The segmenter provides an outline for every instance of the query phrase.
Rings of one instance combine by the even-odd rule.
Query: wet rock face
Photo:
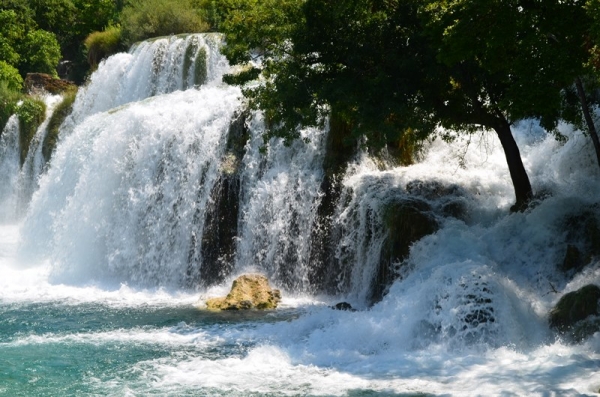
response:
[[[256,274],[251,274],[247,275],[243,275],[234,280],[230,293],[225,298],[214,298],[206,300],[206,305],[209,310],[243,310],[254,309],[263,310],[276,308],[281,299],[280,291],[271,288],[266,277]]]
[[[411,198],[407,198],[389,204],[385,211],[385,217],[384,221],[388,234],[383,244],[378,269],[372,287],[371,302],[375,303],[382,299],[386,290],[399,275],[395,265],[408,258],[411,245],[425,236],[434,233],[439,227],[438,222],[431,212],[431,206],[423,200]]]
[[[580,339],[600,330],[600,324],[597,320],[597,317],[600,313],[598,307],[600,296],[600,287],[592,284],[589,284],[576,291],[565,294],[551,311],[549,315],[549,325],[561,333],[576,339]]]
[[[49,74],[39,73],[28,73],[24,83],[27,92],[31,93],[42,90],[46,91],[52,94],[59,94],[70,89],[75,88],[75,84],[69,81],[55,78]]]
[[[600,223],[593,211],[586,211],[579,214],[569,216],[564,219],[562,226],[566,232],[566,241],[567,245],[563,261],[557,267],[568,276],[572,277],[593,261],[594,258],[600,256]]]

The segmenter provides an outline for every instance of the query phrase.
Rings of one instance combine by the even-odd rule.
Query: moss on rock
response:
[[[38,128],[45,119],[46,106],[44,102],[34,97],[25,97],[17,108],[16,113],[19,119],[19,135],[20,157],[20,164],[23,165],[27,156],[31,142]]]
[[[77,87],[73,87],[65,92],[61,103],[57,105],[48,123],[48,130],[42,144],[42,154],[45,162],[49,161],[56,146],[59,136],[59,130],[60,126],[69,114],[71,113],[76,96],[77,91]]]
[[[600,287],[592,284],[589,284],[576,291],[565,294],[551,311],[549,315],[549,322],[550,326],[556,329],[563,334],[575,329],[576,324],[585,319],[591,316],[596,316],[599,314],[598,307],[598,303],[600,299]]]
[[[254,309],[263,310],[276,308],[281,299],[280,291],[275,289],[271,289],[267,278],[258,274],[251,274],[247,275],[243,275],[234,280],[232,286],[230,293],[224,298],[211,298],[206,301],[206,305],[209,310],[241,310]]]

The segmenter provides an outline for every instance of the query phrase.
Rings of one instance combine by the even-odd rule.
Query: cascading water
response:
[[[314,230],[322,203],[326,131],[307,129],[300,134],[309,140],[286,147],[281,140],[262,141],[264,126],[261,115],[244,113],[240,90],[220,82],[228,64],[218,52],[219,36],[210,34],[163,38],[138,44],[129,54],[118,54],[103,62],[77,97],[72,115],[63,123],[60,140],[23,221],[15,225],[12,197],[1,190],[3,221],[0,232],[0,395],[390,396],[435,395],[592,395],[600,390],[600,333],[574,345],[559,339],[547,325],[547,314],[562,294],[590,283],[600,284],[600,264],[594,259],[576,275],[557,271],[569,244],[583,246],[584,230],[567,231],[567,225],[584,216],[593,227],[600,188],[591,145],[578,132],[559,126],[569,140],[563,145],[544,133],[534,122],[517,125],[514,131],[535,190],[544,194],[527,213],[509,213],[513,193],[503,154],[493,135],[460,137],[452,144],[433,140],[427,145],[423,161],[411,166],[381,170],[364,154],[352,161],[341,181],[340,196],[327,224],[332,226],[327,266],[316,270],[310,262]],[[232,277],[245,271],[263,271],[284,294],[283,307],[271,312],[213,313],[196,309],[198,289],[203,297],[226,292]],[[402,219],[399,208],[418,211],[433,223],[398,257],[389,220]],[[0,159],[4,190],[17,183],[19,173],[18,124],[13,116],[0,139]],[[380,275],[398,280],[384,285],[386,294],[370,308],[372,288]],[[364,311],[331,311],[329,305],[343,299]],[[320,288],[314,274],[326,274],[328,288]],[[334,295],[314,297],[311,293],[326,290]],[[411,231],[421,225],[405,225]]]
[[[21,166],[20,155],[21,151],[20,142],[20,128],[18,116],[14,115],[9,119],[0,139],[0,172],[4,180],[1,184],[0,199],[2,203],[0,211],[0,220],[5,221],[15,221],[21,218],[25,213],[31,198],[37,187],[37,182],[44,169],[44,161],[42,155],[42,143],[47,132],[48,123],[55,107],[62,98],[58,95],[45,95],[40,98],[46,104],[46,119],[37,129],[29,148],[25,160]]]
[[[299,141],[287,148],[281,140],[271,140],[265,156],[259,151],[263,144],[264,125],[260,119],[252,124],[250,129],[252,133],[243,163],[241,200],[243,204],[236,263],[237,268],[264,272],[291,291],[309,291],[311,287],[308,278],[308,262],[310,250],[310,238],[311,228],[316,219],[316,210],[319,204],[321,194],[319,190],[323,174],[322,165],[324,153],[323,142],[324,133],[316,129],[302,130],[301,137],[310,143]]]
[[[43,143],[48,131],[48,124],[55,108],[63,98],[59,95],[44,95],[43,99],[46,105],[46,117],[44,121],[37,129],[35,134],[30,144],[28,152],[20,171],[18,180],[19,190],[18,194],[20,207],[17,212],[21,217],[26,211],[32,196],[38,187],[38,181],[44,171],[45,165],[45,161],[42,154]]]
[[[18,188],[18,178],[20,166],[19,131],[19,121],[17,115],[12,115],[9,119],[0,137],[0,172],[0,218],[3,222],[10,221],[14,221],[16,217],[18,197],[16,193]]]

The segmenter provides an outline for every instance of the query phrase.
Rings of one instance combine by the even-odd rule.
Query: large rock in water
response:
[[[230,293],[224,298],[211,298],[206,301],[206,305],[209,310],[232,310],[255,309],[263,310],[276,308],[281,299],[281,295],[279,290],[271,288],[266,277],[256,274],[251,274],[247,275],[243,275],[234,280],[232,286]]]
[[[550,326],[556,329],[560,332],[577,340],[582,339],[600,330],[600,323],[596,321],[599,314],[600,287],[592,284],[589,284],[576,291],[565,294],[551,311],[549,317]]]

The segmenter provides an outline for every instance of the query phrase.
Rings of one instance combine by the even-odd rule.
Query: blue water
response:
[[[297,310],[281,310],[273,312],[208,312],[189,306],[161,308],[148,306],[117,308],[96,304],[65,305],[61,302],[0,304],[0,394],[9,396],[123,395],[129,393],[140,395],[228,395],[233,391],[221,392],[208,388],[168,388],[152,387],[153,374],[146,371],[144,363],[167,358],[181,360],[191,357],[210,359],[229,357],[242,357],[258,342],[253,338],[234,340],[225,339],[207,345],[203,342],[218,335],[222,329],[234,328],[241,333],[262,323],[270,323],[290,320],[298,315]]]

